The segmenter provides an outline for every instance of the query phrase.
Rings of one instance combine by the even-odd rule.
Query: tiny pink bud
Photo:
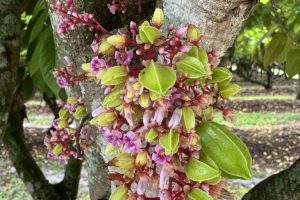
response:
[[[180,28],[176,31],[174,36],[178,38],[182,38],[186,35],[187,31],[187,27],[182,27]]]

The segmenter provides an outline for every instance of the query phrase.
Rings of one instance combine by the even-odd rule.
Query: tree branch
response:
[[[300,159],[298,159],[291,167],[277,174],[272,175],[252,188],[248,193],[243,196],[242,200],[300,200]]]

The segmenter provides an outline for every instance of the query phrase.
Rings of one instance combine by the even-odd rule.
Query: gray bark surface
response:
[[[164,2],[160,1],[157,5],[163,5],[166,14],[169,21],[179,23],[192,23],[199,26],[204,34],[203,46],[208,50],[212,49],[216,49],[224,52],[231,44],[236,34],[240,28],[245,14],[250,5],[244,5],[241,0],[228,0],[224,1],[210,0],[165,0]],[[98,18],[104,27],[110,30],[121,28],[131,20],[137,23],[149,18],[153,12],[156,0],[143,0],[142,7],[143,11],[140,15],[134,7],[128,9],[127,14],[118,14],[114,16],[109,15],[107,7],[108,0],[98,1],[98,5],[94,4],[92,0],[76,0],[81,10],[97,14]],[[89,176],[89,182],[90,196],[91,200],[108,199],[110,192],[110,183],[107,179],[107,171],[100,167],[104,164],[104,162],[101,151],[101,147],[103,147],[104,143],[99,133],[95,133],[97,137],[92,146],[86,153],[85,159],[87,163],[87,167]],[[55,41],[60,63],[62,64],[64,56],[68,56],[75,61],[78,67],[83,63],[87,62],[91,57],[91,50],[89,46],[91,43],[92,34],[87,31],[82,29],[68,32],[63,38],[55,32]],[[81,95],[90,110],[97,108],[100,104],[103,96],[99,86],[91,82],[81,84],[77,89],[69,92]],[[53,28],[57,31],[57,15],[50,12]],[[101,12],[96,11],[101,7]]]

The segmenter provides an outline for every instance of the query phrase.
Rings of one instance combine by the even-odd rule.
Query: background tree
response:
[[[9,152],[9,157],[17,171],[20,177],[24,182],[34,199],[42,200],[51,199],[74,199],[76,198],[81,168],[81,161],[73,159],[65,166],[65,175],[63,181],[57,184],[50,184],[33,158],[27,146],[23,128],[23,121],[26,116],[26,109],[25,102],[34,96],[37,92],[42,93],[45,100],[52,110],[55,116],[58,112],[58,106],[56,102],[56,96],[64,97],[64,92],[57,87],[54,79],[50,72],[55,67],[55,51],[54,47],[53,36],[46,5],[44,1],[33,1],[0,1],[0,13],[1,17],[0,22],[1,30],[0,34],[1,70],[1,78],[0,82],[1,92],[0,96],[1,100],[1,132],[0,136],[5,148]]]

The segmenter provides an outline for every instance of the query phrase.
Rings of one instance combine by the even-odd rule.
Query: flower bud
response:
[[[143,150],[137,154],[136,160],[135,162],[137,166],[141,167],[147,164],[150,158],[147,152],[148,151]]]
[[[91,125],[103,127],[111,126],[115,120],[116,118],[115,114],[113,113],[115,112],[104,112],[100,114],[91,120],[90,123]]]
[[[147,108],[150,104],[150,98],[149,93],[142,93],[139,99],[139,104],[142,106],[140,107]]]
[[[87,112],[84,106],[78,106],[74,114],[72,115],[76,118],[74,119],[80,119],[86,116],[87,114]]]
[[[154,141],[158,135],[157,131],[153,128],[152,128],[146,133],[145,137],[146,141],[150,143]]]
[[[68,119],[70,115],[68,110],[65,108],[63,108],[59,110],[59,118],[60,120],[64,120]]]
[[[74,97],[70,97],[67,99],[67,103],[73,105],[77,104],[78,100],[77,97],[73,96]]]
[[[122,104],[122,101],[120,97],[121,93],[121,89],[122,88],[118,87],[116,88],[104,98],[102,105],[105,107],[116,107]]]
[[[104,85],[108,86],[111,85],[117,85],[125,82],[127,78],[128,74],[126,68],[119,66],[113,66],[115,67],[110,67],[103,75],[101,80],[101,84]]]
[[[146,173],[141,173],[139,181],[137,185],[137,191],[138,195],[143,195],[146,191],[147,187],[149,183],[148,184],[148,180],[149,182],[148,177]]]
[[[152,18],[152,22],[154,26],[159,27],[164,23],[164,14],[162,10],[163,9],[157,8],[156,8],[154,12],[154,14]]]
[[[108,55],[114,52],[114,48],[113,45],[112,45],[106,41],[104,41],[100,44],[99,49],[99,54],[106,55]]]
[[[178,38],[183,38],[185,36],[187,31],[187,27],[182,27],[180,28],[176,31],[174,36]]]
[[[128,189],[123,185],[121,186],[120,186],[117,188],[116,189],[111,195],[109,199],[110,200],[127,200],[128,198]]]
[[[62,153],[63,147],[61,144],[56,144],[54,148],[53,149],[53,153],[57,156],[58,156]]]
[[[128,169],[128,170],[132,169],[135,165],[135,159],[131,154],[125,153],[121,153],[123,154],[119,154],[117,157],[112,160],[113,165],[115,165],[117,167],[124,169]]]
[[[187,32],[187,37],[189,41],[195,43],[193,42],[198,42],[201,38],[201,34],[199,29],[194,25],[190,24],[188,27]]]
[[[137,29],[137,24],[135,22],[131,21],[130,24],[130,30],[132,33],[136,33]]]
[[[110,143],[109,142],[105,149],[104,154],[108,156],[114,153],[119,151],[120,149],[120,147],[115,146]]]
[[[67,125],[67,121],[65,120],[59,120],[58,123],[58,128],[61,129],[65,128]]]
[[[107,42],[112,45],[118,49],[120,49],[125,48],[127,41],[127,36],[124,34],[121,35],[119,34],[117,35],[113,35],[107,38]]]
[[[189,130],[195,128],[195,114],[192,108],[190,106],[188,107],[184,107],[183,110],[183,117],[184,125],[187,131],[191,131]]]

